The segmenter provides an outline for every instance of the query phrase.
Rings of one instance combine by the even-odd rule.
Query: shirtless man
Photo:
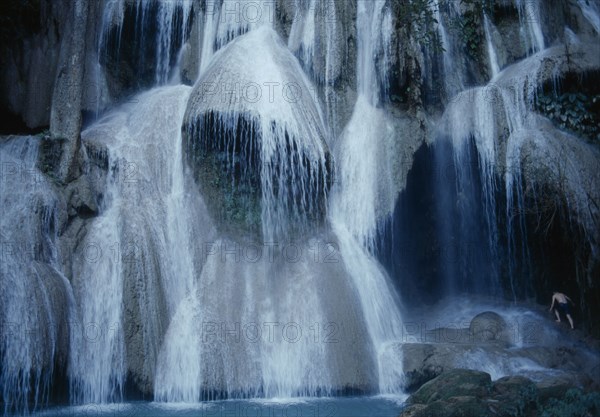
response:
[[[557,305],[558,304],[557,308],[555,312],[557,318],[556,322],[560,323],[561,321],[559,313],[559,308],[565,314],[571,326],[571,329],[575,329],[574,328],[573,320],[570,314],[570,310],[568,302],[574,303],[569,297],[562,293],[558,292],[553,292],[552,303],[550,309],[551,312],[553,308],[556,301]]]

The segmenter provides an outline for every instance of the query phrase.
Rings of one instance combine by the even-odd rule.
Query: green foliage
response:
[[[541,417],[581,417],[596,416],[600,415],[600,393],[596,392],[585,394],[578,389],[570,389],[561,400],[552,398],[547,405],[541,410]]]
[[[459,33],[466,52],[471,59],[477,59],[481,48],[481,43],[483,38],[481,30],[483,23],[483,19],[484,15],[491,16],[493,11],[493,0],[460,0],[462,5],[466,8],[465,12],[451,22],[451,27]],[[447,2],[456,0],[444,0]]]
[[[537,99],[536,106],[538,111],[550,119],[558,126],[563,129],[571,131],[578,135],[600,144],[600,95],[588,95],[578,92],[569,92],[558,95],[553,94],[547,95],[540,95]]]
[[[478,15],[473,11],[468,11],[463,14],[460,24],[462,40],[468,54],[472,58],[476,58],[480,48],[481,36],[479,35],[480,19]]]

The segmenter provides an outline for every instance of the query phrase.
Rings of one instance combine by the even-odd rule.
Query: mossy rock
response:
[[[499,414],[516,416],[521,415],[527,415],[537,408],[538,396],[538,390],[534,382],[522,376],[508,376],[499,379],[493,383],[492,394],[493,400],[498,402],[498,407],[494,407]]]
[[[448,398],[445,401],[437,400],[426,406],[420,404],[411,406],[404,410],[400,417],[487,417],[498,416],[490,406],[488,402],[474,396],[457,396]]]
[[[408,402],[412,404],[417,403],[426,404],[430,404],[436,401],[442,401],[454,397],[471,397],[482,398],[486,396],[491,392],[492,384],[490,375],[484,372],[462,369],[456,369],[444,373],[432,380],[426,383],[409,398]]]

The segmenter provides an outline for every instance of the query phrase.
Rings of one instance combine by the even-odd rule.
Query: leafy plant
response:
[[[600,144],[600,95],[589,95],[579,92],[568,92],[560,95],[552,94],[545,94],[541,95],[537,98],[536,105],[537,110],[551,120],[562,129],[568,130],[578,135]]]
[[[595,392],[584,394],[580,389],[570,389],[561,400],[552,398],[547,405],[541,410],[541,417],[584,417],[600,415],[600,393]]]
[[[451,23],[451,27],[459,33],[465,49],[470,58],[474,59],[478,59],[478,54],[481,48],[481,43],[483,38],[481,30],[483,23],[483,19],[484,15],[491,16],[493,11],[493,2],[490,0],[461,0],[461,4],[465,7],[465,11],[462,15],[455,18]],[[454,0],[445,0],[449,2]]]

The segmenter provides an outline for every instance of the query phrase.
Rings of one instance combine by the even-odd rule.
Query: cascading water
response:
[[[487,46],[492,78],[494,78],[500,71],[500,67],[498,63],[497,55],[492,36],[492,25],[487,14],[484,17],[484,27],[486,39]]]
[[[329,138],[334,141],[339,135],[340,124],[339,109],[336,102],[336,90],[339,86],[340,77],[343,71],[344,60],[348,58],[348,53],[344,42],[345,34],[345,29],[340,22],[348,11],[348,5],[334,0],[295,0],[295,13],[288,40],[288,48],[296,55],[305,71],[318,87],[322,100],[326,126],[329,130]]]
[[[445,14],[450,19],[456,19],[459,14],[457,7],[458,3],[454,2],[445,2],[437,0],[431,4],[437,22],[437,29],[443,50],[444,85],[447,97],[452,97],[460,91],[464,89],[465,84],[459,49],[456,44],[456,40],[449,34],[445,20]],[[442,6],[446,9],[442,10]]]
[[[340,263],[329,265],[317,258],[303,256],[289,260],[287,234],[299,233],[300,251],[323,249],[327,242],[319,238],[305,239],[307,217],[319,213],[319,199],[325,199],[328,169],[323,121],[309,82],[297,62],[273,30],[264,25],[238,37],[215,54],[195,87],[186,112],[184,130],[188,138],[185,148],[191,166],[209,166],[212,153],[219,155],[226,184],[221,193],[232,193],[230,185],[258,175],[256,197],[260,202],[260,237],[250,243],[223,237],[207,246],[207,261],[198,280],[198,289],[183,301],[169,328],[159,362],[155,392],[156,400],[193,402],[203,399],[239,397],[284,397],[330,395],[351,387],[369,390],[374,382],[368,366],[370,362],[364,335],[364,323],[353,307],[355,296],[345,279],[346,275]],[[272,90],[269,97],[257,100],[246,91],[228,91],[226,96],[204,88],[233,84],[284,87]],[[322,332],[332,332],[344,322],[345,337],[357,344],[355,349],[323,339]],[[349,370],[342,365],[358,354],[362,359]],[[205,191],[216,182],[210,178],[198,178]],[[347,294],[334,303],[329,302],[334,290]],[[284,88],[291,85],[297,89],[293,96]],[[257,258],[246,259],[248,247]],[[191,360],[183,379],[180,370]],[[241,175],[235,173],[239,164]],[[295,297],[302,290],[302,298]]]
[[[539,78],[551,74],[557,74],[562,63],[560,57],[564,50],[559,47],[544,48],[544,41],[541,31],[538,2],[518,3],[521,19],[527,19],[520,27],[530,35],[529,45],[538,53],[498,73],[494,73],[493,80],[486,86],[467,90],[459,94],[446,109],[440,129],[441,136],[449,135],[452,143],[457,179],[469,177],[474,167],[481,182],[490,253],[499,255],[502,247],[508,260],[505,266],[514,299],[529,293],[529,284],[521,282],[519,289],[514,278],[528,268],[529,258],[525,223],[522,168],[523,164],[523,150],[525,143],[535,141],[540,151],[558,146],[552,134],[547,135],[546,143],[541,143],[539,131],[546,131],[545,125],[534,112],[536,94],[541,82]],[[491,67],[496,69],[494,47],[491,38],[492,22],[486,21],[485,30],[488,41],[488,49]],[[496,198],[498,187],[504,187],[504,208],[498,205]],[[477,154],[474,160],[468,151],[472,141]],[[569,171],[567,183],[571,184],[577,175]],[[466,235],[462,239],[460,245],[467,245],[472,236]],[[470,181],[458,181],[457,189],[463,189]],[[587,214],[581,214],[583,224],[590,224]],[[498,229],[500,219],[504,219],[505,231]],[[497,279],[492,279],[490,288],[497,288]],[[577,201],[579,192],[572,191],[573,199]],[[442,181],[442,188],[447,187],[447,183]],[[573,44],[572,48],[578,48],[577,44]],[[570,185],[566,188],[576,188]]]
[[[484,13],[482,17],[492,81],[486,87],[465,90],[455,95],[447,108],[439,130],[439,136],[449,136],[452,143],[451,156],[443,145],[436,146],[438,172],[443,175],[453,170],[451,177],[437,177],[439,235],[446,252],[440,267],[443,272],[449,291],[477,289],[494,295],[500,288],[500,275],[502,267],[497,262],[504,249],[509,260],[506,266],[509,277],[517,275],[517,261],[526,264],[528,257],[523,216],[516,216],[510,211],[523,205],[520,195],[520,175],[516,169],[519,165],[518,161],[509,160],[504,148],[498,144],[497,139],[505,128],[509,145],[520,135],[514,133],[531,127],[530,112],[532,108],[538,70],[542,58],[530,57],[529,75],[510,76],[500,71],[493,33],[495,29],[489,15]],[[525,2],[517,0],[515,4],[519,13],[521,35],[530,53],[544,51],[545,43],[541,27],[539,1]],[[502,186],[498,175],[505,175],[506,211],[500,210],[497,202],[498,188]],[[458,201],[460,209],[453,214],[453,205],[449,206],[453,200]],[[506,231],[499,230],[500,220],[506,218]],[[484,202],[482,211],[472,202],[480,199]],[[475,250],[480,256],[468,259],[465,255]],[[522,291],[511,286],[514,298]],[[501,235],[507,235],[508,242],[501,242]],[[486,275],[485,283],[475,277]],[[522,247],[516,248],[517,234]],[[454,184],[448,184],[450,178],[456,179]]]
[[[55,365],[65,366],[64,360],[65,346],[69,344],[69,336],[66,324],[70,318],[73,305],[73,296],[71,286],[60,270],[60,257],[57,246],[57,217],[61,206],[51,184],[37,167],[40,139],[35,137],[27,138],[6,138],[0,144],[0,160],[2,168],[0,209],[2,216],[0,227],[2,250],[0,289],[0,316],[2,338],[0,348],[0,398],[4,406],[3,412],[18,411],[29,411],[45,404],[48,400]]]
[[[165,85],[177,72],[175,68],[179,50],[189,37],[194,0],[107,0],[103,9],[101,26],[98,41],[98,49],[97,53],[99,61],[96,66],[95,81],[97,92],[96,102],[99,110],[105,100],[107,76],[99,67],[112,56],[116,62],[115,68],[122,66],[124,42],[128,42],[132,45],[126,45],[134,60],[134,65],[145,73],[149,63],[152,67],[152,76],[147,84]],[[121,74],[114,70],[108,77],[117,78],[120,83],[126,81],[119,78]],[[135,35],[132,39],[124,39],[125,30],[130,31]],[[133,21],[129,19],[130,14],[134,16]],[[146,82],[140,78],[135,82]],[[150,58],[150,63],[146,62]]]
[[[98,211],[73,220],[71,200],[82,196],[58,194],[59,185],[38,170],[49,162],[40,160],[40,138],[2,139],[0,150],[2,166],[2,241],[0,393],[6,412],[33,409],[47,401],[54,380],[68,377],[70,404],[121,402],[129,383],[159,404],[224,399],[316,397],[355,394],[400,394],[404,387],[402,347],[405,339],[399,295],[376,256],[382,226],[395,211],[392,142],[405,139],[397,132],[399,105],[389,100],[388,77],[395,57],[395,11],[388,0],[357,0],[355,11],[334,0],[298,0],[278,11],[288,19],[283,25],[274,9],[283,2],[247,0],[121,0],[105,1],[91,76],[97,80],[98,112],[107,104],[109,85],[131,79],[115,79],[121,70],[139,70],[139,77],[118,91],[129,93],[148,87],[131,101],[108,110],[82,132],[82,169],[99,203]],[[564,132],[557,141],[547,139],[548,122],[532,112],[539,77],[566,54],[561,47],[545,48],[539,1],[514,0],[521,19],[519,29],[527,59],[513,65],[500,48],[504,28],[490,16],[482,15],[490,72],[493,83],[463,91],[470,69],[449,22],[461,17],[457,2],[431,2],[443,48],[443,87],[452,99],[442,115],[434,157],[441,174],[435,177],[435,235],[446,254],[439,267],[447,296],[461,291],[500,294],[505,271],[514,297],[529,295],[527,285],[517,281],[517,262],[528,259],[527,235],[521,210],[524,205],[522,155],[535,149],[537,157],[564,152],[569,203],[590,230],[595,220],[577,198],[585,193],[576,161],[582,157],[566,145],[571,137]],[[337,102],[348,77],[343,49],[356,41],[356,100],[352,111],[339,116]],[[198,80],[193,87],[179,85],[178,60],[188,53],[186,66],[197,65]],[[57,244],[71,221],[83,224],[75,242]],[[598,32],[597,9],[580,0],[583,15]],[[494,359],[485,353],[462,357],[465,367]],[[348,14],[357,24],[352,36],[342,30]],[[497,376],[514,373],[511,367],[486,367]],[[349,116],[349,120],[337,136],[338,119]],[[72,245],[74,251],[64,260],[60,249]],[[497,260],[505,256],[511,261],[504,266]]]
[[[202,36],[202,43],[200,65],[200,73],[204,72],[215,53],[237,37],[261,26],[273,26],[275,19],[275,5],[269,1],[237,0],[205,0],[202,7],[203,13],[202,17],[204,24],[204,28]]]
[[[519,11],[519,17],[521,21],[521,35],[527,42],[529,49],[532,53],[539,52],[545,48],[545,42],[542,30],[539,0],[515,0]]]
[[[331,216],[334,229],[340,241],[340,252],[359,294],[373,349],[377,359],[379,375],[379,391],[386,393],[399,392],[402,372],[401,359],[396,354],[394,362],[385,354],[388,342],[401,339],[402,323],[393,289],[389,285],[387,276],[369,253],[373,250],[374,240],[379,220],[379,181],[385,181],[386,172],[378,162],[378,139],[388,137],[384,132],[390,127],[382,111],[376,108],[380,101],[380,94],[387,81],[379,76],[375,66],[375,57],[381,53],[384,69],[388,61],[389,41],[380,29],[384,24],[391,25],[390,11],[384,1],[359,1],[357,18],[358,44],[358,61],[357,74],[359,94],[352,117],[340,138],[336,156],[339,166],[339,184],[332,197]]]
[[[586,0],[578,0],[578,3],[585,17],[592,25],[597,33],[600,34],[600,6],[598,2]]]
[[[191,233],[198,230],[199,225],[188,218],[195,212],[183,209],[189,201],[183,190],[180,126],[190,88],[183,86],[157,88],[137,97],[139,104],[129,104],[113,111],[82,133],[84,143],[106,147],[110,168],[106,181],[105,203],[98,218],[93,222],[82,247],[75,275],[79,277],[76,287],[83,327],[95,324],[97,333],[92,340],[86,338],[73,347],[71,371],[73,401],[78,403],[114,401],[121,398],[127,361],[142,359],[147,362],[141,367],[152,376],[164,329],[170,317],[174,316],[180,302],[192,289],[194,272]],[[129,323],[137,317],[147,317],[138,334],[130,334]],[[125,338],[131,350],[135,345],[139,352],[126,352]],[[124,293],[135,303],[124,305]]]

